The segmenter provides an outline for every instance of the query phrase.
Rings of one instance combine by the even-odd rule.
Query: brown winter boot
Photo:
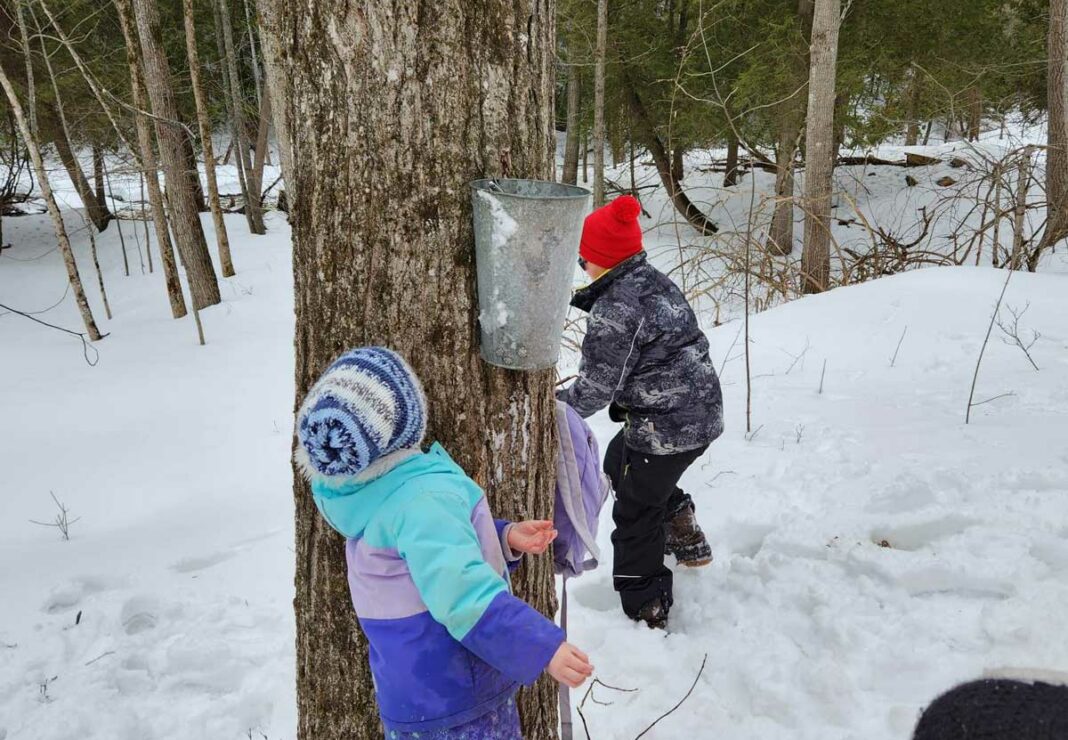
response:
[[[665,552],[675,556],[679,564],[688,567],[701,567],[709,565],[713,559],[711,548],[696,519],[692,503],[688,501],[669,517],[665,525]]]
[[[643,606],[634,621],[644,622],[651,629],[666,629],[668,618],[668,610],[661,599],[654,599]]]

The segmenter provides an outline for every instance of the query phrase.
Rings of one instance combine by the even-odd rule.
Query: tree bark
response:
[[[188,314],[177,267],[173,245],[170,236],[163,196],[158,177],[158,165],[153,147],[152,127],[145,112],[150,107],[146,98],[139,43],[131,0],[114,0],[126,47],[127,64],[130,76],[132,97],[137,111],[134,115],[140,155],[140,162],[151,209],[153,223],[165,279],[165,283],[173,318],[181,318]],[[152,265],[151,251],[146,224],[146,249],[151,272]]]
[[[188,280],[194,308],[198,310],[221,302],[219,288],[207,247],[192,187],[188,177],[185,149],[187,138],[184,128],[179,124],[174,98],[169,67],[162,44],[162,33],[156,0],[133,0],[147,84],[147,90],[151,103],[167,187],[166,199],[171,209],[171,224]]]
[[[969,90],[969,113],[968,136],[968,141],[977,141],[981,134],[982,108],[982,95],[980,89],[976,86],[972,86]]]
[[[241,92],[229,5],[227,0],[219,0],[219,17],[221,21],[221,31],[225,52],[225,61],[229,86],[230,102],[239,178],[245,203],[245,213],[251,233],[260,235],[266,233],[258,193],[253,193],[252,168],[246,136],[243,106],[243,97]]]
[[[55,121],[51,120],[48,115],[38,120],[42,136],[54,145],[61,162],[66,170],[79,197],[86,209],[86,214],[98,232],[105,230],[112,217],[110,211],[102,207],[68,139],[63,135],[61,126]]]
[[[1028,256],[1027,263],[1030,271],[1036,270],[1042,253],[1068,236],[1068,0],[1050,0],[1047,45],[1048,66],[1047,73],[1047,95],[1048,123],[1046,165],[1047,222],[1041,240]]]
[[[723,183],[723,187],[732,187],[737,185],[739,177],[739,169],[738,165],[739,155],[739,142],[737,137],[733,131],[728,134],[727,151]]]
[[[524,374],[492,368],[480,361],[469,182],[481,176],[548,177],[553,167],[554,0],[424,3],[420,7],[370,0],[355,10],[344,0],[322,0],[314,4],[281,3],[278,15],[290,85],[285,115],[292,124],[297,200],[293,205],[296,312],[296,388],[298,402],[327,364],[344,348],[375,343],[389,345],[409,359],[426,385],[430,424],[428,439],[438,439],[487,493],[497,517],[550,517],[555,473],[553,370]],[[295,475],[298,738],[381,738],[367,661],[366,643],[353,613],[346,582],[343,542],[318,516],[305,482]],[[544,680],[519,698],[525,738],[554,738],[557,725],[556,688]],[[513,580],[516,592],[548,616],[556,611],[551,561],[541,558],[527,562]]]
[[[275,101],[286,101],[289,96],[289,79],[283,64],[281,37],[278,26],[278,16],[280,0],[258,0],[260,36],[267,90]],[[292,154],[292,142],[289,123],[286,117],[286,105],[279,103],[272,106],[272,120],[280,156],[283,176],[285,182],[286,202],[292,203],[296,194]]]
[[[6,73],[0,64],[0,85],[3,89],[15,116],[20,132],[31,158],[37,177],[39,186],[54,227],[57,242],[65,264],[72,289],[88,335],[91,341],[96,341],[102,338],[91,312],[60,210],[50,186],[39,143],[30,129],[26,114]]]
[[[236,274],[234,268],[220,200],[216,174],[212,134],[207,103],[201,83],[199,55],[197,49],[193,0],[183,0],[184,27],[186,39],[186,49],[204,157],[209,203],[213,218],[220,261],[221,272],[224,277],[230,277]]]
[[[562,180],[566,184],[576,185],[578,176],[580,134],[579,129],[579,112],[580,80],[579,69],[572,59],[567,68],[567,92],[566,133]]]
[[[919,138],[919,123],[918,118],[922,92],[922,79],[913,67],[909,73],[909,80],[906,95],[906,109],[905,114],[907,125],[905,140],[905,146],[916,146]]]
[[[37,118],[36,88],[33,69],[33,64],[28,30],[25,20],[25,15],[23,6],[28,0],[14,0],[16,11],[17,24],[19,28],[21,44],[24,58],[27,95],[28,121],[29,129],[34,136],[38,136],[39,132]]]
[[[795,177],[794,173],[795,155],[802,128],[801,119],[802,113],[799,109],[787,112],[781,115],[776,156],[776,197],[766,247],[769,253],[779,255],[790,255],[794,247],[794,205]]]
[[[803,289],[805,293],[821,292],[829,287],[830,269],[831,209],[834,161],[834,131],[835,85],[841,6],[840,0],[816,0],[810,48],[810,70],[806,133],[805,218],[802,263]]]
[[[107,203],[107,195],[105,187],[103,169],[103,154],[100,146],[95,143],[92,147],[92,151],[94,175],[94,185],[97,200],[103,208],[108,208]]]
[[[1046,186],[1050,223],[1059,209],[1068,207],[1068,120],[1068,0],[1050,0],[1049,12],[1050,16],[1047,44],[1048,61],[1047,80],[1048,122],[1046,176]]]
[[[264,91],[262,96],[254,159],[252,166],[249,188],[251,196],[256,199],[257,206],[262,209],[263,197],[263,174],[267,159],[269,143],[268,139],[272,105],[272,100],[268,91]]]
[[[625,80],[625,87],[635,132],[653,158],[662,182],[677,211],[695,228],[703,235],[710,235],[719,229],[686,195],[676,174],[669,154],[654,128],[640,98],[631,81]]]
[[[597,9],[597,29],[595,59],[593,141],[594,152],[593,205],[596,209],[605,203],[604,186],[605,115],[605,60],[607,37],[607,0],[598,0]]]

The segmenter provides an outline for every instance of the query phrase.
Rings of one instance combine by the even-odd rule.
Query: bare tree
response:
[[[1048,205],[1047,225],[1040,241],[1027,257],[1028,270],[1034,271],[1043,252],[1068,236],[1068,0],[1049,0],[1049,26],[1047,38],[1047,95],[1048,119],[1046,177],[1046,190]]]
[[[206,178],[208,186],[208,199],[214,222],[222,275],[229,278],[235,274],[229,243],[220,201],[216,175],[212,131],[207,104],[200,78],[200,63],[197,48],[193,0],[183,0],[183,11],[186,42],[186,49],[204,157]]]
[[[794,249],[794,198],[795,184],[794,169],[797,149],[802,130],[803,112],[795,101],[787,101],[781,105],[784,109],[779,120],[779,133],[776,151],[776,168],[775,203],[767,240],[766,249],[770,254],[789,255]]]
[[[194,309],[201,309],[221,301],[218,284],[208,251],[193,191],[186,170],[187,133],[179,121],[172,88],[170,71],[162,41],[162,32],[156,0],[133,0],[149,98],[151,103],[167,186],[167,201],[170,206],[171,224],[177,246],[187,273]]]
[[[63,257],[72,289],[89,337],[93,342],[102,338],[93,318],[78,270],[60,210],[52,191],[38,141],[31,132],[26,114],[4,69],[0,64],[0,81],[15,117],[22,137],[31,157],[43,198],[52,221],[59,249]]]
[[[28,30],[25,19],[24,6],[26,0],[14,0],[24,61],[27,93],[27,105],[29,117],[28,121],[30,130],[34,136],[38,136],[36,89]]]
[[[564,183],[575,185],[577,181],[580,137],[579,126],[579,114],[580,76],[579,69],[574,59],[569,59],[567,66],[567,86],[566,133],[562,179]]]
[[[419,14],[385,0],[367,0],[355,14],[345,0],[322,0],[312,5],[281,3],[279,19],[287,53],[283,66],[291,82],[286,114],[292,125],[298,198],[293,208],[296,309],[296,390],[299,399],[339,350],[356,345],[384,343],[407,357],[426,384],[431,439],[438,439],[487,492],[494,512],[503,518],[550,515],[554,474],[553,370],[525,373],[490,368],[479,359],[469,181],[487,176],[549,177],[552,169],[554,0],[502,1],[422,5]],[[296,590],[298,730],[299,738],[380,738],[365,647],[348,595],[342,539],[321,522],[305,483],[296,476]],[[544,680],[519,696],[525,738],[540,740],[557,735],[556,689]],[[556,610],[551,562],[529,561],[513,580],[516,592],[547,615]],[[352,39],[374,34],[375,55]],[[435,63],[444,53],[449,64]]]
[[[237,166],[243,197],[245,201],[245,214],[251,232],[255,234],[266,234],[258,189],[254,182],[248,144],[246,139],[243,96],[241,92],[229,5],[227,0],[218,0],[218,14],[221,24],[220,30],[225,54],[224,62],[229,89],[232,123]]]
[[[607,39],[607,0],[598,0],[597,9],[597,31],[595,55],[593,144],[594,148],[593,203],[595,208],[604,205],[605,200],[604,189],[605,109],[605,59]]]
[[[281,35],[278,29],[278,16],[280,0],[258,0],[260,39],[263,53],[266,87],[274,101],[286,101],[289,96],[288,85],[289,81],[282,67]],[[289,202],[294,201],[295,191],[295,181],[292,158],[292,142],[289,123],[286,117],[286,106],[280,103],[272,106],[271,115],[280,156],[282,172],[285,179],[286,194]]]
[[[835,79],[836,75],[839,30],[841,22],[841,0],[816,0],[813,21],[810,49],[810,67],[806,135],[805,216],[802,274],[804,292],[813,293],[825,290],[829,287],[830,268],[831,208],[834,162],[836,151],[834,140]]]
[[[147,190],[169,300],[173,318],[181,318],[188,314],[178,272],[173,245],[171,241],[163,196],[158,177],[158,166],[153,147],[152,129],[146,111],[148,107],[139,45],[131,0],[114,0],[126,46],[127,65],[129,70],[133,100],[136,111],[134,115],[138,140],[139,162],[142,172],[144,185]],[[148,242],[148,235],[146,222],[146,247],[151,267],[151,246]]]

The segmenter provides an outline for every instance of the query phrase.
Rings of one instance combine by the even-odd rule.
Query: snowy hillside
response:
[[[706,318],[714,359],[722,369],[728,430],[684,480],[716,552],[712,567],[676,574],[676,606],[668,635],[632,625],[619,611],[607,567],[572,583],[571,638],[590,653],[602,682],[634,693],[596,686],[582,708],[592,738],[632,738],[684,696],[708,657],[691,697],[645,737],[906,739],[924,703],[955,682],[1002,665],[1068,669],[1060,617],[1068,608],[1068,300],[1063,251],[1050,256],[1041,274],[1014,274],[1004,302],[1018,311],[1024,336],[1041,335],[1030,351],[1039,370],[995,328],[979,377],[976,401],[970,426],[963,422],[976,357],[1006,272],[983,267],[926,269],[780,305],[751,319],[752,434],[745,434],[745,371],[737,305]],[[75,236],[77,254],[104,338],[95,368],[85,364],[79,340],[0,309],[0,594],[0,740],[162,739],[293,738],[295,728],[292,597],[293,568],[290,440],[293,399],[292,282],[287,225],[273,213],[267,237],[250,237],[241,216],[227,216],[238,276],[222,281],[224,303],[202,313],[208,344],[199,348],[191,320],[171,321],[160,274],[135,274],[124,278],[115,228],[99,239],[115,319],[104,321],[83,231]],[[59,326],[81,329],[46,218],[32,216],[3,222],[10,249],[0,253],[0,302]],[[646,202],[653,215],[647,240],[662,266],[702,242],[670,221],[661,193]],[[901,170],[880,167],[861,203],[875,214],[901,211]],[[56,529],[33,524],[56,514],[50,491],[77,517],[67,543]],[[700,174],[696,154],[687,183],[704,202],[716,201],[715,174]],[[745,187],[714,213],[722,223],[745,214]],[[605,445],[615,426],[598,416],[594,426]],[[607,508],[600,538],[609,553]],[[638,179],[651,183],[652,169],[639,166]],[[760,173],[757,192],[765,192],[769,175]]]

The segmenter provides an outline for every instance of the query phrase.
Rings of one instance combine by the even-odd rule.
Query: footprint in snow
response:
[[[183,558],[177,561],[170,566],[171,570],[180,573],[192,573],[207,569],[231,559],[236,556],[233,551],[221,551],[216,553],[204,556]]]
[[[874,529],[871,533],[871,540],[881,546],[904,551],[915,551],[941,540],[958,535],[977,522],[973,519],[953,514],[949,514],[938,518],[909,524],[892,525]]]
[[[42,606],[42,611],[50,614],[54,614],[70,610],[80,605],[85,598],[111,589],[115,587],[115,583],[103,577],[87,576],[75,579],[68,583],[54,589]]]

